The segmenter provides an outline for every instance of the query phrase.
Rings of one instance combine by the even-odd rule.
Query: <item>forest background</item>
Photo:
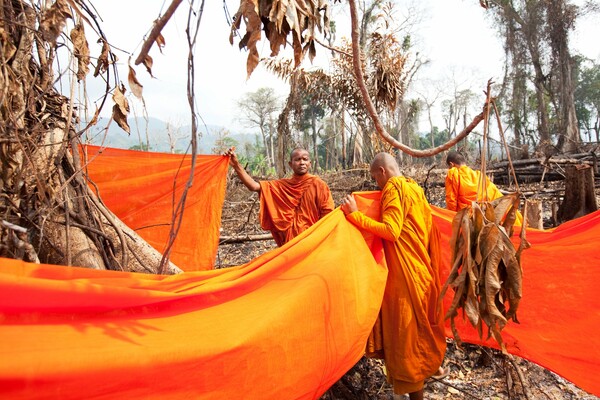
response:
[[[545,80],[543,89],[550,127],[546,128],[555,143],[558,139],[559,121],[556,78],[552,81],[557,62],[552,56],[548,34],[544,33],[539,38],[540,71],[535,71],[531,56],[510,50],[510,45],[525,48],[533,38],[511,36],[508,27],[515,22],[505,16],[501,7],[485,9],[476,2],[456,0],[429,2],[367,2],[359,5],[363,11],[361,29],[366,36],[378,33],[405,46],[406,63],[398,105],[389,110],[387,126],[408,145],[420,149],[438,145],[456,135],[480,110],[485,98],[484,89],[488,79],[495,80],[494,90],[505,113],[506,131],[516,148],[526,147],[531,153],[544,139],[538,125],[540,101],[536,99],[536,79]],[[247,80],[244,63],[248,53],[228,44],[229,24],[235,4],[225,1],[221,4],[210,2],[204,8],[196,52],[198,60],[196,77],[198,114],[201,118],[199,153],[217,153],[234,144],[253,173],[262,175],[275,174],[278,119],[285,114],[289,118],[290,83],[286,76],[277,76],[274,68],[262,62]],[[103,134],[110,116],[109,110],[91,131],[88,140],[114,147],[170,152],[183,152],[189,144],[190,131],[189,112],[185,96],[186,41],[184,33],[186,10],[181,7],[163,32],[166,43],[161,52],[155,47],[152,51],[155,60],[152,78],[143,71],[137,77],[145,87],[142,101],[129,92],[131,135],[126,135],[112,123],[106,138]],[[314,157],[318,153],[317,168],[338,168],[360,164],[373,151],[370,138],[374,129],[359,121],[361,117],[353,116],[351,110],[343,112],[307,94],[296,106],[290,126],[295,142],[311,149]],[[582,141],[597,141],[598,63],[600,52],[595,40],[600,34],[600,27],[593,22],[599,5],[595,2],[573,1],[570,5],[579,7],[568,24],[568,43],[574,64],[573,73],[577,105],[577,117]],[[166,4],[143,5],[137,0],[117,7],[114,0],[95,5],[99,15],[105,18],[104,29],[120,60],[115,64],[123,77],[127,74],[128,58],[138,50],[154,19],[166,8]],[[347,73],[339,64],[340,55],[318,44],[314,62],[304,61],[302,67],[309,77],[321,68],[331,75]],[[349,16],[346,4],[336,3],[330,8],[335,31],[325,45],[341,46],[349,40]],[[525,10],[519,2],[511,2],[516,10],[532,20],[541,10]],[[88,80],[88,93],[103,89],[95,82]],[[264,39],[259,46],[261,56],[269,56],[267,44]],[[543,17],[532,32],[545,30]],[[127,26],[128,35],[110,35]],[[472,150],[481,136],[471,135]],[[290,45],[281,55],[292,57]],[[496,156],[501,158],[501,150],[496,146]],[[377,46],[365,39],[365,46]],[[343,150],[340,137],[346,136]],[[521,68],[522,63],[532,64]]]

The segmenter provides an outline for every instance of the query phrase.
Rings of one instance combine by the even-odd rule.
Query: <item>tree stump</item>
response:
[[[533,228],[543,230],[543,225],[542,202],[539,200],[529,199],[525,201],[527,201],[526,216],[527,226]]]
[[[578,217],[588,214],[597,210],[598,208],[595,195],[594,186],[594,172],[590,165],[571,165],[566,167],[565,186],[565,193],[564,198],[557,212],[557,221],[559,224]]]

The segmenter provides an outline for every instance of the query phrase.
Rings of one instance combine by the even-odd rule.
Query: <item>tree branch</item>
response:
[[[371,118],[377,132],[383,139],[394,147],[413,157],[430,157],[450,148],[468,135],[484,118],[484,112],[474,117],[473,121],[459,134],[447,142],[439,146],[424,150],[413,149],[399,142],[388,133],[381,122],[380,118],[367,90],[362,69],[359,45],[359,31],[357,21],[357,12],[355,0],[349,0],[351,19],[351,33],[352,43],[353,65],[356,80],[363,98],[367,111]]]
[[[143,44],[139,54],[135,61],[135,65],[138,65],[144,61],[148,55],[151,48],[160,34],[162,30],[166,24],[172,16],[180,4],[181,4],[182,0],[173,0],[171,4],[163,16],[156,20],[154,25],[149,35]]]

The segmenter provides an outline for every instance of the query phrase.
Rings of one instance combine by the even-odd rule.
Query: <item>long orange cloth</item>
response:
[[[414,180],[402,177],[393,177],[388,181],[381,194],[382,214],[375,219],[368,217],[360,211],[349,214],[348,219],[356,225],[382,239],[386,261],[389,271],[381,312],[381,325],[383,344],[383,352],[389,381],[393,384],[395,393],[401,394],[418,391],[423,387],[424,380],[434,374],[440,366],[445,353],[446,345],[443,322],[443,310],[437,307],[441,287],[438,268],[437,257],[432,261],[430,253],[438,255],[440,251],[437,230],[432,224],[431,210],[422,190]]]
[[[276,243],[281,246],[311,226],[334,209],[334,202],[329,188],[325,182],[315,175],[305,174],[300,176],[294,175],[292,177],[270,181],[260,181],[260,220],[262,228],[271,232]]]
[[[145,398],[316,398],[359,358],[381,302],[387,273],[375,264],[357,231],[337,210],[285,246],[274,250],[243,266],[222,270],[189,272],[176,276],[145,275],[28,264],[0,258],[0,398],[83,398],[114,397]],[[597,334],[600,330],[600,298],[596,284],[600,279],[600,256],[596,242],[600,234],[600,211],[569,222],[552,231],[527,230],[532,247],[523,253],[523,295],[518,316],[521,324],[509,323],[502,333],[509,351],[556,372],[594,395],[600,395],[600,347]],[[452,212],[432,206],[434,221],[442,234],[442,283],[448,274]],[[356,194],[360,209],[375,217],[379,215],[379,192]],[[469,324],[456,319],[463,340],[482,343]],[[497,347],[490,339],[482,344]],[[451,292],[444,300],[448,308]],[[383,261],[380,250],[376,260]]]
[[[89,176],[98,189],[101,198],[106,205],[115,215],[136,232],[159,252],[164,252],[169,236],[174,211],[188,181],[191,169],[191,156],[187,155],[145,152],[101,147],[88,145],[85,149],[89,163],[87,167]],[[188,192],[180,228],[170,255],[171,261],[185,271],[192,271],[202,269],[212,269],[218,247],[220,223],[227,176],[228,158],[223,156],[199,155],[196,160],[193,183]]]
[[[486,176],[486,189],[485,196],[480,192],[481,178],[481,171],[476,171],[465,165],[458,167],[453,167],[449,169],[445,180],[446,206],[449,210],[458,211],[466,207],[470,207],[473,201],[481,201],[485,198],[486,201],[491,201],[503,196],[503,195],[491,180]]]
[[[376,263],[360,232],[347,221],[340,210],[336,210],[297,238],[243,266],[210,271],[188,272],[173,277],[31,264],[0,258],[0,398],[21,399],[47,398],[74,399],[110,398],[150,399],[317,399],[360,359],[383,297],[387,270]]]

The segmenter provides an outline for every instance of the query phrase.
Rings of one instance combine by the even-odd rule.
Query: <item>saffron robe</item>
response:
[[[462,167],[453,167],[449,169],[445,180],[446,202],[446,208],[453,211],[458,211],[466,207],[470,207],[473,201],[491,201],[503,196],[502,192],[493,184],[487,176],[485,177],[486,181],[486,196],[484,197],[482,192],[478,195],[478,190],[481,183],[481,172],[474,170],[464,164]]]
[[[383,353],[389,382],[394,385],[394,392],[400,394],[413,392],[422,389],[425,379],[433,375],[441,364],[445,353],[446,346],[442,308],[439,304],[439,295],[441,286],[438,269],[441,253],[439,239],[439,233],[432,220],[431,209],[420,186],[414,180],[403,177],[392,177],[383,188],[381,199],[381,222],[375,221],[358,210],[346,216],[353,224],[383,239],[383,244],[388,272],[387,282],[381,309],[380,322]]]
[[[260,213],[259,217],[262,229],[271,231],[273,237],[278,246],[281,246],[311,226],[334,209],[334,202],[329,188],[325,182],[315,175],[305,174],[300,176],[294,175],[290,178],[286,178],[272,181],[260,181]]]

